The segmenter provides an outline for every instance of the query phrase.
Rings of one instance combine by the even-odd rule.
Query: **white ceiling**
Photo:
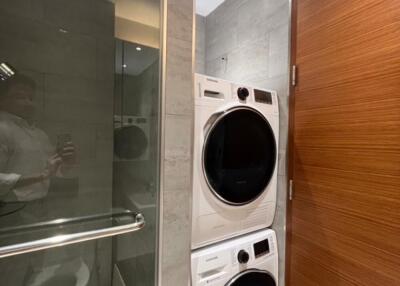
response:
[[[209,15],[212,12],[220,5],[226,0],[196,0],[196,13],[200,15],[205,17]]]

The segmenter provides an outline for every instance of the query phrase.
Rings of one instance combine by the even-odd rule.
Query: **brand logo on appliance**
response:
[[[206,80],[211,82],[218,83],[218,80],[214,80],[214,79],[207,78]]]
[[[215,257],[208,258],[207,257],[206,262],[208,262],[216,260],[220,257],[217,256],[213,256]]]
[[[222,225],[217,225],[213,227],[213,229],[217,229],[225,227],[225,224],[220,224]]]

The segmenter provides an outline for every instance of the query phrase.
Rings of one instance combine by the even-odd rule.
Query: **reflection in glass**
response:
[[[113,196],[114,204],[127,209],[137,210],[143,214],[146,219],[146,227],[141,232],[119,237],[115,240],[113,245],[115,264],[128,285],[137,285],[143,279],[149,283],[144,285],[153,285],[155,256],[154,247],[156,243],[156,228],[157,166],[158,111],[159,53],[158,49],[122,40],[116,40],[116,62],[121,64],[116,64],[114,108],[114,189]],[[135,247],[131,247],[133,240]]]
[[[127,211],[144,214],[147,226],[139,232],[0,259],[0,276],[4,285],[66,285],[70,286],[155,285],[156,222],[158,187],[159,69],[159,34],[160,0],[75,1],[71,0],[35,1],[24,0],[18,1],[0,0],[0,247],[46,238],[61,234],[75,233],[131,223],[131,218],[109,216],[116,213]]]

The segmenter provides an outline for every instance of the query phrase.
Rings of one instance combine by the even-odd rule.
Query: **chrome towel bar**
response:
[[[127,214],[132,215],[134,218],[135,222],[118,226],[114,226],[88,231],[70,234],[57,235],[43,239],[36,240],[0,247],[0,258],[2,258],[38,251],[52,248],[74,244],[82,242],[94,240],[134,232],[142,229],[145,225],[145,220],[142,214],[137,214],[128,212]]]

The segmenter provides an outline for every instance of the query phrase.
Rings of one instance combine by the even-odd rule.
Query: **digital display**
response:
[[[269,92],[258,90],[255,89],[254,91],[255,101],[261,103],[269,104],[272,105],[272,94]]]
[[[256,258],[266,254],[269,253],[269,244],[268,239],[261,241],[254,244],[254,250],[255,256]]]

